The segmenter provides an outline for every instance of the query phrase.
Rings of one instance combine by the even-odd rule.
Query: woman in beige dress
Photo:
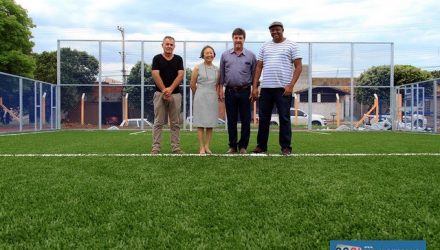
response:
[[[193,107],[193,126],[198,127],[199,154],[211,154],[210,145],[213,128],[217,126],[218,116],[218,97],[216,89],[216,84],[218,77],[218,67],[212,64],[215,57],[215,50],[210,46],[205,46],[201,52],[201,57],[204,61],[193,68],[190,86],[194,96]]]

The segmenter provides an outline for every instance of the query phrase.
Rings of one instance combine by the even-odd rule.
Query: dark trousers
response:
[[[259,99],[259,125],[257,139],[257,146],[261,148],[262,150],[267,151],[267,146],[270,128],[270,120],[272,115],[272,111],[275,104],[278,111],[279,117],[279,143],[282,149],[287,148],[291,150],[291,141],[292,135],[291,128],[290,113],[290,109],[292,101],[292,96],[283,96],[284,88],[262,88]]]
[[[226,87],[225,94],[225,104],[227,116],[227,120],[229,140],[229,147],[234,149],[247,148],[249,142],[250,134],[251,112],[251,102],[249,98],[251,89],[250,88],[242,89],[235,89]],[[237,144],[237,129],[238,117],[240,117],[241,125],[241,134],[240,139]]]

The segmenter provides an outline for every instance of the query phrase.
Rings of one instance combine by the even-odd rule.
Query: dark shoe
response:
[[[291,153],[291,149],[287,148],[283,148],[281,151],[281,154],[285,156],[290,155],[291,155],[292,151]]]
[[[233,148],[229,148],[227,152],[227,154],[236,154],[237,153],[237,149]]]
[[[240,147],[239,154],[247,154],[247,150],[245,148],[241,148]]]
[[[254,154],[265,154],[268,152],[264,150],[259,147],[257,147],[251,152]]]
[[[180,149],[176,149],[178,150],[174,150],[173,153],[174,154],[184,154],[184,152]]]
[[[155,155],[160,153],[160,151],[158,150],[153,149],[151,152],[151,154]]]

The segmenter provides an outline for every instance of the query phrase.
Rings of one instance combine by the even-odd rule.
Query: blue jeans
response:
[[[225,105],[226,109],[228,130],[229,140],[229,147],[234,149],[247,148],[248,146],[250,135],[251,111],[250,91],[250,87],[246,89],[239,90],[235,90],[227,87],[225,90]],[[237,134],[237,129],[238,117],[240,117],[241,125],[241,134],[240,139],[237,143],[238,138]]]
[[[272,111],[275,104],[278,111],[279,117],[279,142],[281,149],[287,148],[291,150],[291,141],[292,135],[291,128],[290,113],[290,109],[292,101],[292,96],[283,96],[284,88],[262,88],[259,99],[259,123],[257,139],[257,146],[261,148],[263,151],[267,151],[267,145],[269,136],[270,126],[270,120],[272,115]]]

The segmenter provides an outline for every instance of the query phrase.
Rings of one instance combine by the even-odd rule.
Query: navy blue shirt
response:
[[[239,55],[236,54],[233,49],[228,50],[223,53],[220,60],[220,84],[230,87],[241,87],[248,86],[252,85],[253,78],[255,73],[256,63],[256,57],[254,53],[244,48],[241,54]]]

